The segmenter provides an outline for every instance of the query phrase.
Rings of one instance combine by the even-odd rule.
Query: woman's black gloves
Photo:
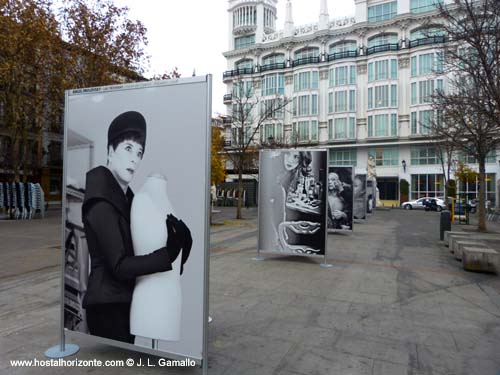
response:
[[[166,222],[168,237],[167,241],[166,246],[170,259],[171,263],[173,264],[182,249],[183,251],[181,263],[181,267],[180,274],[184,273],[183,272],[183,264],[187,261],[192,245],[192,239],[191,234],[189,229],[182,220],[178,220],[174,215],[170,214],[167,217]]]

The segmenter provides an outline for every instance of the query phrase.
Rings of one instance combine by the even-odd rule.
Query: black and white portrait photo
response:
[[[366,206],[366,210],[367,214],[373,214],[375,209],[376,199],[376,188],[374,182],[375,181],[371,179],[367,179],[366,198],[366,202],[367,202]]]
[[[282,150],[261,150],[260,157],[259,180],[259,250],[264,251],[303,255],[325,255],[326,230],[325,225],[326,173],[327,152],[322,150]]]
[[[329,166],[328,171],[327,198],[327,213],[328,231],[348,231],[352,230],[353,216],[353,167],[335,166]]]
[[[365,220],[367,211],[367,198],[366,194],[367,190],[366,183],[366,174],[357,174],[354,179],[353,186],[353,218],[356,220]]]
[[[205,180],[207,165],[207,144],[206,126],[208,117],[206,80],[198,78],[198,83],[189,85],[189,90],[181,82],[169,84],[159,82],[131,87],[105,87],[82,93],[78,89],[67,93],[66,125],[67,129],[66,169],[65,314],[65,327],[70,330],[168,353],[180,353],[194,359],[202,359],[204,280],[207,185]],[[189,136],[194,148],[185,148],[177,140]],[[185,101],[192,101],[190,113],[178,109]]]

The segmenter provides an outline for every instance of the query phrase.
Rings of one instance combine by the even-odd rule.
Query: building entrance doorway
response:
[[[395,201],[399,201],[399,184],[398,177],[377,177],[377,186],[379,190],[380,200]]]

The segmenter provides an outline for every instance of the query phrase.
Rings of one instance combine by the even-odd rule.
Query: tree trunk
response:
[[[479,162],[479,183],[480,187],[479,191],[478,216],[478,231],[483,232],[487,232],[486,219],[485,205],[486,199],[486,183],[485,162],[485,158],[482,158]]]
[[[237,208],[237,212],[236,219],[242,219],[241,208],[242,210],[242,196],[243,196],[242,192],[243,188],[242,173],[242,167],[241,164],[238,173],[238,191]]]

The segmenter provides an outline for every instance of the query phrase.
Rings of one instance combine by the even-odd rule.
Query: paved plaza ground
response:
[[[215,224],[211,229],[210,286],[210,314],[214,320],[209,326],[209,374],[222,375],[366,375],[500,375],[500,276],[466,272],[439,241],[439,214],[433,212],[393,210],[379,211],[364,224],[355,225],[353,233],[328,235],[329,268],[320,268],[321,259],[273,255],[260,262],[251,260],[256,255],[257,233],[256,209],[244,209],[245,220],[234,221],[234,208],[222,208],[213,217]],[[9,222],[0,221],[0,374],[201,374],[201,369],[129,368],[12,368],[9,361],[13,359],[43,359],[43,351],[58,342],[59,297],[60,221],[57,211],[51,211],[45,220]],[[140,359],[147,360],[148,356],[79,339],[78,359]],[[490,246],[500,250],[500,228],[491,228],[498,232],[484,236]],[[473,230],[465,225],[453,229]]]

